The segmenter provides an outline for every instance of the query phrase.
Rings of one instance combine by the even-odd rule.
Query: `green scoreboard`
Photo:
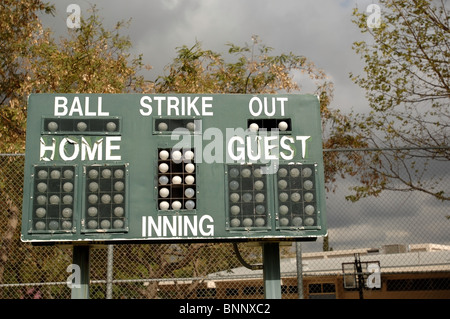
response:
[[[28,107],[22,229],[22,241],[37,243],[110,243],[157,242],[313,240],[327,234],[324,189],[324,173],[319,100],[315,95],[166,94],[34,94],[29,96]]]

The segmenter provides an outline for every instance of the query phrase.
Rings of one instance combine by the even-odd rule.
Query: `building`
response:
[[[320,298],[347,299],[429,299],[450,298],[450,246],[433,244],[416,244],[412,245],[386,245],[379,248],[372,248],[306,253],[302,254],[303,297],[307,299]],[[264,298],[263,270],[252,270],[243,266],[237,268],[209,274],[197,289],[195,298],[244,299]],[[297,258],[282,258],[280,262],[282,299],[299,299],[297,275]],[[362,271],[360,275],[364,276],[364,288],[360,289],[358,278],[356,263],[360,263]],[[161,290],[169,289],[174,283],[167,282],[160,286]],[[184,284],[178,280],[177,285]]]

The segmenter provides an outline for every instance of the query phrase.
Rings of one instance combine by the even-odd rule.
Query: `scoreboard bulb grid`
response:
[[[187,148],[183,149],[158,149],[158,195],[158,209],[162,211],[195,210],[196,206],[196,167],[193,160],[194,160],[195,153],[193,148]]]

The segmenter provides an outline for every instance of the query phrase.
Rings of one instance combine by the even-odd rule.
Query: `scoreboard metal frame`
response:
[[[324,172],[319,99],[314,95],[280,94],[275,95],[213,94],[31,94],[28,100],[28,107],[22,228],[22,241],[38,244],[53,243],[199,242],[204,241],[312,241],[327,234],[324,189]]]

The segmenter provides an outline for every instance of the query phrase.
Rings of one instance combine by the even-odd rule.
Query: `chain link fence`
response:
[[[355,184],[355,178],[347,178],[334,182],[338,187],[327,195],[328,236],[313,242],[280,244],[281,288],[283,298],[450,298],[450,267],[449,204],[423,192],[413,191],[408,192],[386,191],[375,197],[368,197],[352,203],[344,198],[349,192],[348,187]],[[247,299],[264,297],[261,246],[255,243],[198,243],[194,244],[130,244],[95,246],[91,248],[90,263],[90,299],[167,299],[232,298]],[[20,242],[20,234],[24,155],[2,154],[0,158],[0,299],[70,299],[72,293],[67,281],[72,272],[72,248],[64,246],[35,246]],[[439,186],[448,193],[450,186],[450,161],[430,163],[428,171],[439,177]]]

